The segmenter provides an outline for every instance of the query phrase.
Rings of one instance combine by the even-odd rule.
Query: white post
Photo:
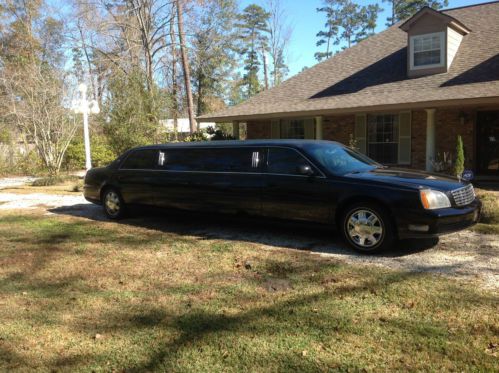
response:
[[[427,116],[426,142],[426,171],[433,171],[433,167],[432,163],[435,159],[435,113],[436,109],[425,109]]]
[[[84,143],[85,147],[86,165],[86,169],[87,171],[92,168],[91,160],[90,143],[89,135],[88,116],[88,111],[84,111],[83,113],[84,129]]]
[[[87,101],[86,92],[87,94],[87,87],[85,83],[81,83],[78,87],[81,95],[80,99],[76,102],[73,103],[73,108],[75,113],[83,113],[84,140],[85,152],[85,156],[86,160],[85,165],[87,171],[92,168],[91,159],[90,143],[89,130],[88,117],[90,113],[94,114],[98,114],[100,111],[97,101],[93,100],[90,102]]]

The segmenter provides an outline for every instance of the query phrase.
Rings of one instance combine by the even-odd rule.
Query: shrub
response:
[[[454,175],[460,178],[462,174],[464,171],[464,149],[462,140],[461,136],[457,136],[456,154],[456,158],[454,166]]]
[[[64,175],[60,175],[56,176],[52,176],[44,177],[34,180],[31,185],[36,187],[45,186],[53,186],[63,184],[69,181],[78,181],[79,177],[74,175],[70,175],[62,176]]]
[[[93,136],[91,139],[91,151],[92,165],[95,167],[105,166],[114,160],[116,156],[107,143],[103,136]],[[66,152],[63,167],[68,170],[83,169],[85,166],[85,151],[83,139],[80,136],[71,143]]]
[[[64,178],[63,178],[59,176],[48,176],[50,177],[46,177],[40,178],[32,182],[32,186],[38,187],[47,186],[52,186],[64,183]]]

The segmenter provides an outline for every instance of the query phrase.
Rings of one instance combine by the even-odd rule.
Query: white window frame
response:
[[[434,68],[443,67],[445,66],[445,32],[435,32],[437,33],[432,33],[416,35],[410,37],[410,66],[411,70],[418,70]],[[440,64],[433,64],[418,66],[414,66],[414,45],[415,45],[414,41],[419,38],[437,36],[435,35],[439,36],[440,46]]]

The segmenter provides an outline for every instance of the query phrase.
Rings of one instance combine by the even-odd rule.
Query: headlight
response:
[[[435,190],[425,189],[420,191],[420,196],[422,204],[425,209],[432,209],[447,208],[452,206],[449,199],[445,193]]]

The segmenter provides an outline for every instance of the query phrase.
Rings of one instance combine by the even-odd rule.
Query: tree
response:
[[[34,144],[36,151],[50,174],[54,175],[59,172],[66,150],[76,131],[76,123],[65,104],[69,96],[68,76],[63,69],[64,58],[65,30],[61,20],[42,12],[44,4],[41,0],[28,2],[11,0],[5,2],[0,10],[2,22],[1,27],[1,58],[0,79],[1,105],[4,110],[4,119],[16,127],[25,142]]]
[[[464,151],[463,142],[461,137],[460,134],[457,138],[456,151],[456,159],[454,167],[454,173],[456,177],[460,178],[462,174],[464,171],[464,164],[465,160],[464,155]]]
[[[400,21],[408,18],[415,14],[418,11],[425,6],[435,9],[440,9],[448,5],[448,0],[383,0],[391,5],[391,11],[392,9],[391,17],[388,17],[386,26],[391,26]]]
[[[238,16],[239,22],[237,25],[240,31],[240,36],[241,46],[240,51],[241,55],[245,55],[244,66],[245,74],[243,77],[244,84],[246,88],[246,98],[253,96],[260,91],[260,85],[259,74],[261,63],[259,57],[260,51],[268,49],[268,27],[269,13],[259,6],[255,4],[251,4],[244,9],[242,14]]]
[[[131,148],[138,146],[159,142],[163,139],[159,121],[163,113],[159,104],[163,100],[155,100],[160,94],[156,87],[152,87],[153,92],[150,92],[147,86],[143,71],[137,69],[126,74],[118,70],[114,72],[108,83],[108,89],[109,99],[103,109],[104,115],[109,119],[104,128],[104,132],[114,152],[118,155]]]
[[[289,71],[286,61],[288,45],[292,34],[292,30],[286,19],[286,14],[281,0],[267,0],[267,5],[270,15],[268,21],[269,43],[269,53],[272,60],[271,77],[272,75],[272,86],[277,86],[283,81]]]
[[[187,107],[191,133],[196,132],[197,128],[196,119],[195,121],[194,112],[193,96],[192,94],[191,85],[190,66],[187,54],[187,50],[183,19],[183,8],[182,4],[183,0],[176,0],[177,17],[179,38],[184,79],[184,81],[187,99]]]
[[[193,34],[191,42],[191,58],[193,74],[193,86],[197,100],[197,116],[211,111],[223,108],[223,102],[229,91],[229,81],[232,72],[236,66],[235,53],[237,48],[236,43],[236,34],[234,29],[237,13],[237,3],[233,0],[206,0],[203,5],[198,7],[198,12],[192,12],[191,27]],[[222,101],[222,107],[219,106]]]
[[[324,0],[325,6],[317,10],[320,12],[325,12],[327,18],[326,27],[326,31],[321,31],[316,35],[320,38],[316,46],[327,44],[326,52],[319,52],[315,55],[318,60],[325,58],[329,58],[332,54],[331,45],[343,45],[344,48],[349,48],[354,44],[373,34],[375,28],[378,15],[382,10],[376,3],[375,5],[361,6],[351,0]]]

